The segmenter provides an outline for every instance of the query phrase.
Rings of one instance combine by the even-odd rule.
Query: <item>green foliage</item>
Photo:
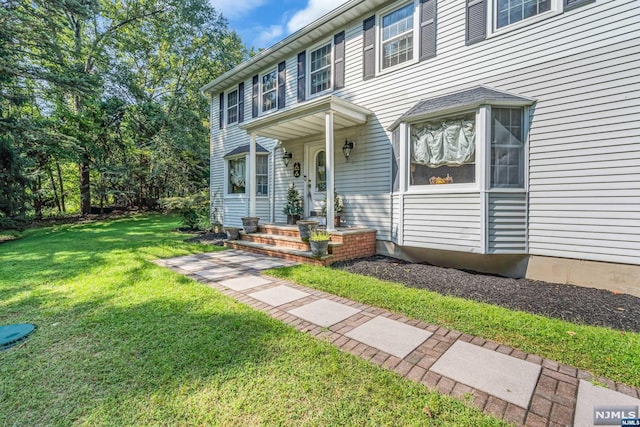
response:
[[[298,190],[295,185],[295,183],[291,183],[288,189],[287,196],[287,201],[283,209],[283,213],[286,215],[303,215],[304,211],[302,199]]]
[[[318,242],[323,241],[329,241],[330,239],[330,235],[327,231],[321,230],[316,230],[311,230],[309,240]]]
[[[208,215],[209,201],[207,192],[202,192],[191,196],[179,197],[173,197],[161,199],[160,203],[163,208],[171,212],[178,212],[181,216],[183,225],[192,230],[200,230],[205,228],[208,223]]]
[[[207,0],[149,0],[114,2],[107,0],[4,0],[0,10],[0,170],[0,208],[0,216],[42,216],[79,208],[87,214],[92,206],[102,209],[107,206],[155,208],[160,198],[192,194],[208,187],[209,167],[207,100],[198,93],[201,86],[240,62],[248,54],[237,34],[227,28],[227,23]]]
[[[344,210],[344,203],[342,198],[335,190],[334,192],[334,214],[339,214],[343,212]],[[326,215],[327,211],[327,200],[325,196],[324,203],[322,209],[322,215]]]

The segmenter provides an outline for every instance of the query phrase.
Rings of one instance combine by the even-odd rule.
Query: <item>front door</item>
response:
[[[322,143],[311,143],[306,146],[306,164],[308,165],[307,176],[307,185],[305,209],[306,216],[312,216],[314,212],[320,217],[325,203],[326,193],[326,158],[325,145]]]

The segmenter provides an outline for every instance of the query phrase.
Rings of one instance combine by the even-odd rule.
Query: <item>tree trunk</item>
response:
[[[57,170],[59,183],[60,195],[60,201],[63,214],[64,213],[66,213],[65,196],[64,187],[61,168],[59,163],[60,162],[56,161]]]
[[[90,179],[90,169],[88,156],[85,153],[83,156],[82,162],[79,166],[80,184],[81,215],[83,216],[91,214],[91,202]]]
[[[61,207],[60,201],[55,180],[51,167],[48,164],[47,169],[51,180],[52,188],[54,193],[55,201],[58,211],[60,214],[62,212]]]

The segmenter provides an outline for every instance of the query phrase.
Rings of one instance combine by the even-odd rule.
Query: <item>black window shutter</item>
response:
[[[244,121],[244,82],[241,82],[238,87],[238,122],[240,123]]]
[[[564,7],[565,11],[590,3],[591,3],[596,0],[564,0]]]
[[[306,51],[298,53],[297,64],[297,101],[301,102],[305,101],[306,97]]]
[[[254,118],[258,117],[259,109],[259,103],[258,105],[259,97],[259,83],[258,85],[259,79],[259,75],[254,75],[252,81],[253,88],[252,97],[252,118]]]
[[[339,33],[334,36],[334,89],[339,89],[344,88],[345,84],[345,31]]]
[[[219,127],[220,129],[224,129],[225,124],[224,123],[224,104],[225,106],[224,98],[225,96],[223,91],[219,96]]]
[[[375,16],[373,16],[363,21],[363,79],[366,80],[375,77]]]
[[[467,0],[466,13],[466,45],[471,44],[486,39],[486,25],[487,21],[486,0]]]
[[[284,61],[278,64],[278,92],[277,99],[278,109],[284,108],[286,103],[285,99],[286,97],[286,62]]]
[[[420,58],[419,56],[420,61],[437,56],[436,55],[436,0],[421,0],[420,11]]]

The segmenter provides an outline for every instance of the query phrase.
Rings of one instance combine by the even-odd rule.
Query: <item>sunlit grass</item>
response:
[[[598,376],[602,376],[634,386],[640,386],[640,334],[613,330],[599,327],[578,325],[567,322],[455,297],[443,296],[437,293],[406,287],[400,284],[380,280],[343,271],[305,265],[271,270],[266,273],[367,304],[383,308],[434,324],[475,335],[589,371]]]
[[[153,264],[151,260],[213,250],[213,247],[184,243],[185,236],[170,232],[180,223],[176,217],[141,216],[91,224],[59,226],[25,232],[22,240],[0,244],[0,324],[31,322],[39,327],[21,346],[0,353],[0,425],[42,426],[47,425],[286,425],[453,425],[476,426],[501,424],[469,406],[438,394],[332,347],[218,293],[213,289]],[[424,407],[429,407],[430,417],[425,414]]]

